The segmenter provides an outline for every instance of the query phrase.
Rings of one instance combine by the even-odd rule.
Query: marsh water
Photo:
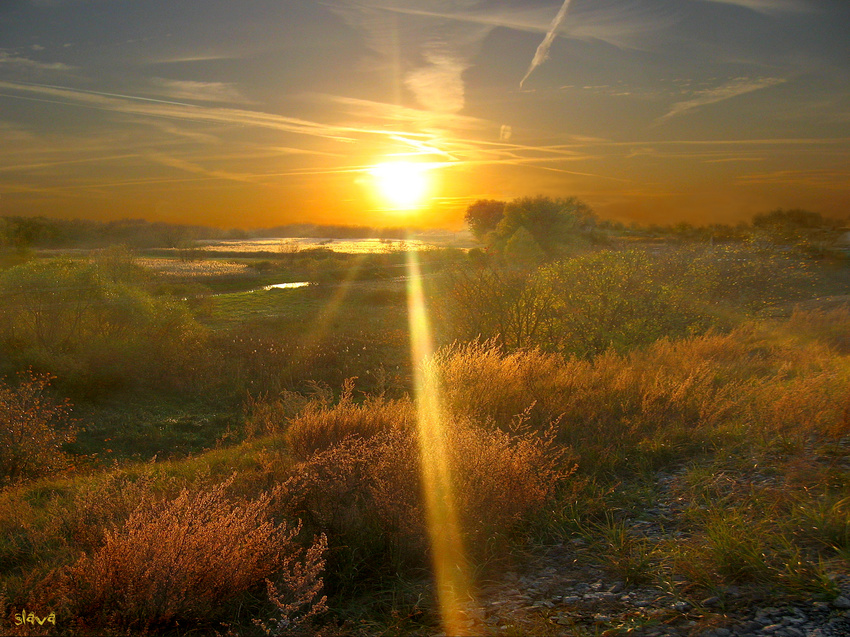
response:
[[[433,233],[409,239],[386,239],[372,238],[348,239],[295,237],[291,238],[272,238],[241,240],[198,241],[198,249],[215,252],[228,252],[253,253],[260,252],[289,253],[318,248],[324,248],[336,252],[358,254],[392,252],[410,250],[419,250],[437,247],[446,247],[469,248],[473,243],[467,232]]]

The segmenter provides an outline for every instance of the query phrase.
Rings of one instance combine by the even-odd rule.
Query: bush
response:
[[[284,612],[310,614],[312,605],[322,606],[324,601],[318,599],[317,578],[323,564],[319,558],[324,542],[321,538],[314,544],[305,568],[299,565],[304,551],[294,542],[301,526],[287,527],[286,523],[276,524],[269,518],[270,493],[245,503],[233,503],[226,498],[225,492],[232,482],[232,478],[206,491],[192,492],[186,489],[173,501],[158,501],[149,493],[144,496],[123,527],[106,531],[102,547],[59,572],[56,577],[58,594],[66,599],[68,613],[76,617],[80,628],[115,627],[148,629],[186,623],[208,623],[228,616],[228,605],[269,580],[270,590],[280,602],[286,592],[302,592],[303,597],[286,604],[275,605]],[[282,618],[293,622],[299,617],[291,616]]]
[[[330,406],[324,401],[315,401],[308,405],[303,413],[292,421],[286,434],[286,440],[291,451],[297,458],[305,460],[317,452],[325,450],[351,437],[365,439],[397,429],[411,429],[415,420],[415,412],[412,404],[405,400],[387,400],[381,396],[368,398],[363,404],[357,404],[352,401],[353,378],[345,382],[340,400],[336,405]]]
[[[179,388],[190,385],[196,374],[196,358],[205,334],[184,305],[151,295],[143,285],[144,280],[127,256],[114,251],[99,255],[98,260],[91,263],[64,259],[39,260],[15,267],[0,274],[0,295],[6,299],[0,310],[0,345],[19,366],[31,365],[54,374],[82,395],[95,395],[113,387],[137,383]]]
[[[803,296],[812,281],[804,263],[781,255],[737,248],[681,249],[655,254],[641,250],[602,250],[581,254],[532,270],[485,266],[452,271],[442,295],[441,316],[447,341],[498,337],[509,349],[533,347],[590,357],[611,349],[624,353],[650,344],[661,338],[679,338],[716,329],[729,329],[735,317]]]
[[[43,374],[35,374],[30,371],[21,375],[19,384],[13,388],[0,380],[0,484],[15,482],[22,479],[45,475],[69,466],[72,458],[62,450],[64,445],[73,441],[77,434],[68,417],[71,409],[68,401],[58,402],[49,395],[47,390],[53,377]]]
[[[349,436],[317,452],[294,468],[292,478],[283,486],[288,514],[301,516],[308,528],[328,534],[333,569],[342,580],[362,577],[364,566],[369,565],[372,574],[398,571],[408,566],[422,567],[429,550],[423,489],[433,488],[423,482],[423,461],[417,434],[412,428],[399,427],[374,433],[368,438]],[[565,475],[561,469],[563,451],[554,446],[551,439],[534,434],[484,429],[473,424],[454,421],[447,423],[444,445],[447,457],[436,459],[447,466],[453,491],[451,495],[465,542],[473,560],[486,559],[494,543],[508,539],[545,505]]]

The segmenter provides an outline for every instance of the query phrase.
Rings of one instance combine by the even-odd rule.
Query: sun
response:
[[[377,164],[371,168],[369,172],[375,180],[375,186],[387,203],[395,209],[400,209],[404,210],[417,208],[423,203],[429,186],[429,179],[427,173],[428,167],[424,164],[412,162],[397,161]]]

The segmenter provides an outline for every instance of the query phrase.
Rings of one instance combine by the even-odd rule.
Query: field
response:
[[[847,261],[762,246],[608,241],[541,264],[495,264],[479,251],[441,249],[351,255],[323,249],[182,257],[114,248],[55,256],[8,256],[0,273],[0,374],[0,419],[9,423],[1,444],[0,557],[3,632],[14,634],[296,634],[713,635],[792,631],[841,621],[850,601],[850,275]],[[266,289],[270,285],[299,282],[310,286]]]

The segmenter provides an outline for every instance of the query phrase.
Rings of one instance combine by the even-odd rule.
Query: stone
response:
[[[837,597],[832,601],[832,605],[836,608],[841,609],[850,609],[850,599],[842,595]]]

